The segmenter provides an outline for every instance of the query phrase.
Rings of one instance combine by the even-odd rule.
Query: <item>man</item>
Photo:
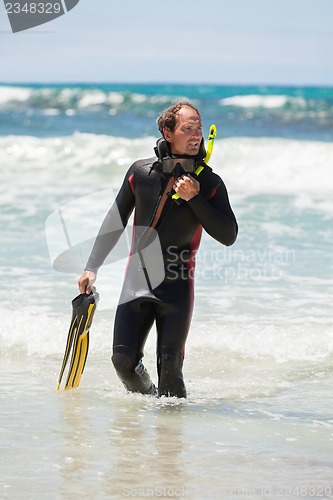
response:
[[[128,390],[145,394],[156,394],[156,389],[142,363],[144,345],[152,325],[156,322],[157,344],[158,395],[187,397],[182,371],[185,343],[191,320],[193,301],[193,277],[195,254],[198,248],[203,227],[214,239],[225,245],[232,245],[236,240],[238,228],[236,220],[229,203],[227,191],[223,181],[202,161],[206,156],[203,143],[201,117],[199,111],[190,103],[182,102],[167,109],[159,116],[157,123],[162,136],[155,149],[156,157],[136,161],[129,169],[114,204],[108,213],[98,234],[85,270],[78,282],[81,293],[90,293],[97,271],[118,240],[133,210],[135,214],[132,245],[120,302],[117,308],[115,319],[112,362],[120,379]],[[161,255],[160,261],[156,251],[149,253],[149,248],[156,248],[156,235]],[[204,167],[198,176],[193,172],[200,164]],[[120,217],[122,225],[121,229],[115,222]],[[179,196],[177,201],[171,197],[175,192]],[[162,273],[163,270],[162,279],[154,279]]]

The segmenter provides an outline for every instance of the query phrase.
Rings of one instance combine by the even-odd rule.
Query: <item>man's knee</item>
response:
[[[183,358],[180,354],[164,353],[159,356],[159,359],[160,369],[164,371],[169,371],[173,372],[179,370],[181,370],[183,365]]]
[[[118,374],[123,376],[127,376],[131,374],[134,370],[138,363],[137,356],[129,353],[121,352],[114,352],[111,359],[115,369]]]
[[[119,377],[125,386],[129,391],[155,395],[156,393],[156,387],[152,382],[146,369],[141,361],[141,356],[135,353],[134,354],[123,352],[114,352],[112,358],[111,358],[116,371]]]

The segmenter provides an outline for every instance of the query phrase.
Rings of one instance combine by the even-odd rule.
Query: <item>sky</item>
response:
[[[22,32],[12,33],[3,1],[0,5],[0,82],[11,83],[91,82],[257,84],[298,85],[333,85],[333,0],[208,0],[201,3],[197,0],[168,0],[161,2],[154,0],[80,0],[75,7],[64,15],[48,23]]]

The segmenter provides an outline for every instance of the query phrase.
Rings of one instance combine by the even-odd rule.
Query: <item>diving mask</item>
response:
[[[193,173],[196,168],[196,161],[192,158],[180,158],[182,157],[176,158],[166,157],[161,160],[162,170],[163,174],[172,174],[178,176],[184,173]]]

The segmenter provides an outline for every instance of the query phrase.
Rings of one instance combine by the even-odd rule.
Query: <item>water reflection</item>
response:
[[[181,414],[183,407],[179,404],[161,403],[157,404],[155,398],[151,402],[138,404],[137,400],[129,402],[124,406],[123,402],[118,403],[109,430],[110,452],[117,457],[114,468],[110,469],[106,490],[109,495],[138,496],[179,496],[190,480],[189,476],[184,467],[183,456],[185,444],[184,431],[184,425],[185,421]]]

